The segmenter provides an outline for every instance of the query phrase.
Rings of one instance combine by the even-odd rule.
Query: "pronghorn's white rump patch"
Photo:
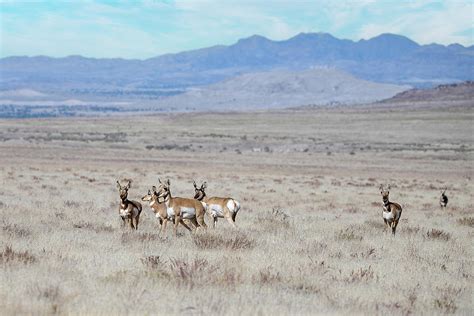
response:
[[[234,200],[232,200],[232,199],[228,201],[226,205],[228,209],[229,209],[231,213],[233,213],[237,211],[237,206]]]
[[[385,212],[384,210],[383,214],[383,218],[390,221],[394,219],[394,214],[391,212]]]

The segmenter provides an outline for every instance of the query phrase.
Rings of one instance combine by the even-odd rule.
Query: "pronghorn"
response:
[[[195,194],[194,198],[206,204],[208,213],[213,219],[213,226],[215,229],[217,222],[217,218],[226,218],[231,225],[235,228],[235,219],[237,214],[240,209],[240,203],[233,198],[211,197],[207,197],[205,191],[207,184],[205,181],[199,188],[194,180],[193,183],[195,190]]]
[[[389,196],[390,184],[385,191],[381,184],[380,188],[380,192],[382,196],[383,202],[383,211],[382,215],[387,228],[391,227],[393,236],[395,235],[396,229],[402,212],[402,208],[399,204],[395,203],[389,201]]]
[[[117,187],[119,191],[120,200],[119,211],[119,215],[120,215],[124,226],[127,219],[129,220],[131,228],[137,230],[138,226],[140,214],[142,210],[142,206],[139,202],[128,199],[128,191],[131,186],[131,181],[127,179],[127,184],[124,186],[121,185],[119,181],[117,181]]]
[[[163,203],[159,203],[156,191],[156,187],[154,186],[153,185],[152,190],[148,190],[148,194],[142,197],[142,201],[150,202],[149,203],[149,205],[154,213],[159,222],[160,225],[164,224],[163,223],[163,219],[167,217],[167,209],[165,204]]]
[[[445,193],[447,189],[446,187],[441,193],[440,202],[440,206],[443,208],[447,207],[448,202],[448,198],[445,194]]]
[[[177,234],[178,225],[181,224],[190,231],[191,229],[183,221],[183,219],[189,219],[193,223],[196,228],[201,227],[206,228],[207,226],[204,221],[205,207],[203,203],[194,199],[176,197],[172,197],[170,190],[170,183],[169,178],[166,182],[162,182],[158,178],[160,185],[157,190],[154,191],[157,200],[161,198],[166,206],[166,216],[162,217],[163,222],[162,230],[166,230],[166,224],[168,220],[172,220],[174,223],[174,234]]]

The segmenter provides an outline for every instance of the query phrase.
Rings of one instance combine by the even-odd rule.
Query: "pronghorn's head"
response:
[[[155,186],[152,186],[152,189],[147,191],[149,192],[144,196],[142,197],[142,201],[149,201],[147,202],[154,201],[159,202],[158,194],[157,189]]]
[[[148,193],[142,197],[142,201],[151,201],[153,197],[152,193],[149,189],[148,192]]]
[[[131,185],[131,180],[127,180],[127,184],[123,186],[121,185],[119,181],[116,182],[119,193],[121,199],[124,200],[127,198],[128,194],[128,190],[130,189]]]
[[[444,198],[445,194],[445,193],[447,189],[446,187],[442,192],[441,190],[441,196],[443,196]]]
[[[388,200],[389,195],[390,185],[388,185],[387,189],[386,187],[385,189],[383,185],[380,185],[380,192],[384,201]]]
[[[157,198],[163,198],[163,200],[166,200],[170,195],[170,181],[168,178],[165,182],[161,182],[160,178],[159,180],[158,178],[159,183],[159,187],[153,192],[156,194]]]
[[[195,187],[195,192],[194,199],[200,200],[201,201],[206,195],[205,190],[207,187],[207,183],[205,182],[200,186],[202,187],[198,187],[195,181],[193,181],[194,189]]]

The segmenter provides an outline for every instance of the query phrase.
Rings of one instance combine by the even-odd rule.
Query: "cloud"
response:
[[[140,2],[100,2],[96,1],[68,2],[40,2],[36,3],[0,2],[0,34],[1,56],[16,55],[39,55],[62,56],[76,54],[99,57],[149,58],[157,55],[199,48],[217,44],[232,44],[240,38],[258,34],[277,40],[283,40],[302,32],[328,32],[340,38],[358,39],[371,37],[387,32],[402,34],[422,43],[436,42],[446,44],[457,42],[467,45],[473,45],[472,2],[444,1],[375,1],[369,0],[321,1],[245,0],[240,1],[196,0],[159,1],[148,0]]]

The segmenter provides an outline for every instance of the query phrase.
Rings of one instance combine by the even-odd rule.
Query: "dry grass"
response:
[[[472,314],[473,204],[473,168],[472,109],[385,111],[374,110],[225,114],[170,115],[144,118],[110,119],[63,119],[0,121],[0,132],[6,140],[0,143],[0,216],[0,314],[117,314],[206,315],[423,314]],[[190,233],[182,227],[175,238],[169,225],[166,234],[160,236],[158,222],[145,202],[138,231],[121,226],[117,208],[118,198],[114,182],[119,178],[134,179],[129,197],[138,201],[159,178],[170,178],[174,196],[191,197],[194,192],[191,180],[208,181],[208,194],[235,197],[243,206],[237,217],[237,229],[232,229],[227,220],[219,219],[217,228]],[[392,184],[390,199],[403,205],[403,212],[395,238],[383,225],[379,188],[380,183]],[[447,186],[450,201],[446,210],[438,207],[439,189]],[[227,124],[202,124],[219,120]]]

